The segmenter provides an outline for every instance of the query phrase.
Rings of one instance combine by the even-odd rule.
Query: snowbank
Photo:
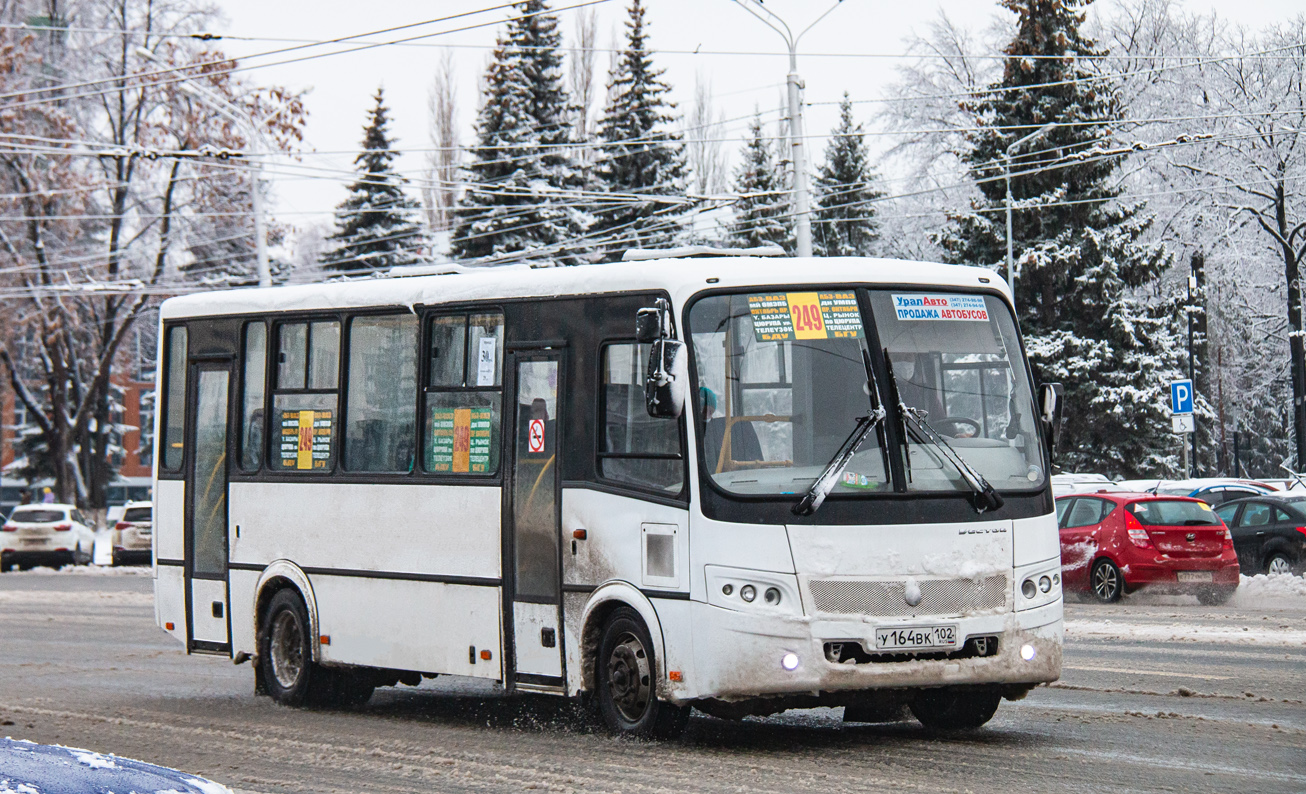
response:
[[[1231,605],[1242,607],[1259,607],[1280,605],[1291,606],[1306,606],[1306,577],[1289,575],[1273,575],[1258,574],[1254,576],[1241,576],[1239,586],[1230,602]]]

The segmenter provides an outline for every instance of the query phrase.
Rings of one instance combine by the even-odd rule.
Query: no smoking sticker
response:
[[[531,453],[543,453],[545,445],[545,422],[541,419],[533,419],[529,421],[528,451]]]

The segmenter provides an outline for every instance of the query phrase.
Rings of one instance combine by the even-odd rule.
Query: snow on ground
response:
[[[1265,626],[1208,625],[1182,622],[1150,623],[1133,622],[1127,617],[1118,620],[1068,619],[1064,622],[1067,639],[1102,639],[1163,642],[1197,642],[1247,645],[1301,647],[1306,645],[1306,631],[1281,623]]]
[[[18,605],[39,607],[55,605],[64,606],[153,606],[154,600],[152,592],[81,590],[62,591],[41,589],[42,590],[0,590],[0,605]]]
[[[26,571],[11,570],[0,575],[5,577],[14,576],[47,575],[55,574],[66,575],[93,576],[149,576],[153,573],[151,567],[147,565],[135,566],[121,566],[117,567],[96,565],[88,565],[82,566],[66,565],[56,569],[45,567],[36,567]]]
[[[1100,617],[1103,607],[1098,607],[1098,614],[1090,618],[1066,617],[1065,626],[1067,638],[1223,643],[1268,646],[1306,646],[1306,632],[1297,613],[1306,608],[1306,577],[1285,575],[1270,576],[1241,576],[1239,589],[1225,606],[1204,607],[1201,622],[1186,619],[1186,613],[1175,613],[1161,618],[1155,613],[1130,614],[1129,605],[1166,604],[1185,606],[1197,603],[1193,596],[1150,596],[1145,590],[1129,597],[1110,612],[1111,618]],[[1287,610],[1266,615],[1265,610]],[[1219,623],[1205,622],[1211,618],[1222,619]]]

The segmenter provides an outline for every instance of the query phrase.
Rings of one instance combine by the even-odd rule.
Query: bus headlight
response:
[[[1038,592],[1035,583],[1032,579],[1026,579],[1022,585],[1022,593],[1026,599],[1032,599],[1036,597]]]
[[[781,664],[784,669],[788,671],[792,671],[797,669],[800,663],[800,658],[794,653],[791,652],[784,654],[781,660]]]
[[[756,597],[756,589],[753,585],[749,584],[740,588],[740,596],[743,601],[750,603],[754,601]]]

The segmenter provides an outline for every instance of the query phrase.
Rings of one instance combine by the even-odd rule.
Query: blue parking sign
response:
[[[1185,379],[1171,382],[1171,400],[1172,414],[1179,415],[1192,414],[1194,398],[1192,380]]]

